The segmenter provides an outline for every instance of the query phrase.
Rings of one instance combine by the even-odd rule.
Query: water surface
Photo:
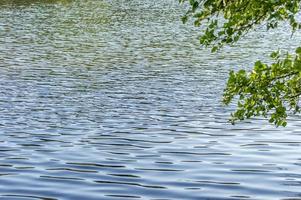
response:
[[[268,54],[279,47],[288,47],[292,49],[300,36],[290,37],[290,33],[285,29],[267,34],[260,30],[251,34],[234,47],[227,47],[217,54],[212,54],[198,45],[196,28],[181,24],[180,17],[185,9],[172,0],[156,2],[149,0],[111,1],[107,0],[43,1],[27,1],[15,0],[0,2],[0,198],[5,200],[54,199],[66,200],[99,199],[111,200],[140,199],[162,200],[173,199],[285,199],[301,197],[301,135],[299,117],[292,117],[288,127],[277,129],[258,119],[231,126],[226,122],[233,107],[223,107],[219,101],[230,69],[250,67],[250,63]]]

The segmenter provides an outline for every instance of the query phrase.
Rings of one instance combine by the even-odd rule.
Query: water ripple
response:
[[[299,153],[301,148],[300,116],[291,116],[289,127],[277,129],[268,125],[265,119],[254,119],[232,126],[227,123],[229,113],[235,108],[222,106],[220,100],[229,70],[244,66],[248,68],[253,61],[259,59],[268,60],[263,56],[278,48],[294,49],[301,35],[297,32],[292,39],[286,28],[267,33],[261,29],[248,35],[232,48],[227,47],[215,54],[199,47],[197,39],[199,29],[179,22],[184,10],[176,1],[126,0],[115,1],[105,0],[1,0],[0,6],[0,199],[8,200],[100,200],[146,199],[155,200],[189,200],[202,199],[215,200],[262,199],[298,199],[301,195],[301,157]]]

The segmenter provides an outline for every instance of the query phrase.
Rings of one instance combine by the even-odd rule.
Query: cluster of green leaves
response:
[[[280,21],[288,21],[294,31],[301,28],[301,26],[296,19],[296,15],[300,9],[300,0],[179,0],[180,3],[189,2],[189,8],[185,15],[182,19],[184,23],[190,18],[194,18],[194,25],[197,26],[205,25],[203,30],[203,34],[200,38],[200,43],[205,46],[212,46],[212,51],[216,51],[225,44],[231,44],[238,41],[243,35],[256,26],[265,23],[268,29],[277,27]]]
[[[301,48],[297,48],[296,54],[292,55],[287,53],[284,57],[277,51],[270,56],[274,59],[274,63],[270,65],[257,61],[254,66],[253,71],[249,72],[242,70],[237,72],[231,71],[227,86],[224,92],[223,102],[227,105],[238,97],[237,104],[237,109],[232,115],[231,122],[247,119],[256,116],[263,116],[269,118],[269,121],[277,126],[286,126],[286,119],[289,111],[296,112],[300,112],[299,105],[299,98],[301,94]],[[182,3],[188,2],[188,10],[182,19],[184,23],[190,18],[194,19],[194,25],[200,27],[201,31],[200,42],[203,46],[211,47],[213,52],[216,51],[224,45],[232,44],[236,42],[245,34],[259,25],[266,25],[267,30],[275,28],[282,22],[285,21],[289,23],[293,32],[301,28],[301,24],[297,21],[296,17],[300,10],[301,0],[178,0]]]
[[[231,123],[233,123],[237,120],[243,120],[255,116],[271,117],[269,121],[277,126],[286,126],[287,111],[300,112],[299,104],[299,100],[301,93],[301,48],[298,48],[294,56],[287,54],[283,57],[277,51],[270,56],[276,61],[270,65],[265,64],[259,61],[256,62],[252,72],[248,72],[243,70],[236,72],[231,71],[224,94],[223,102],[227,105],[232,101],[235,96],[239,96],[237,110],[232,115]]]

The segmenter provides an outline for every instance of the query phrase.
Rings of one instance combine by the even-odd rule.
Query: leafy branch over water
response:
[[[260,61],[256,62],[251,73],[241,69],[237,72],[231,71],[224,93],[223,103],[227,105],[238,96],[237,105],[237,110],[233,113],[230,120],[233,124],[238,120],[242,120],[257,116],[262,116],[269,118],[269,122],[273,123],[277,126],[286,126],[286,120],[289,112],[295,113],[300,112],[299,104],[299,100],[301,93],[301,48],[298,47],[295,54],[291,54],[281,55],[278,51],[271,55],[275,62],[270,65],[265,64]],[[291,28],[292,32],[299,30],[301,25],[296,18],[300,10],[301,0],[201,0],[178,0],[182,3],[188,2],[189,8],[185,15],[182,19],[184,23],[190,18],[194,19],[194,25],[201,27],[202,32],[200,38],[201,45],[211,48],[213,53],[225,45],[230,45],[238,41],[244,35],[256,27],[263,24],[266,25],[267,30],[276,28],[282,22],[288,22]]]

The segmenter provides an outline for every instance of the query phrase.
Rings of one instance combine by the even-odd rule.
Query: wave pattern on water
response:
[[[149,199],[153,200],[166,199],[284,199],[301,197],[301,135],[298,115],[291,118],[290,127],[277,129],[268,125],[264,120],[258,119],[231,126],[226,122],[232,109],[219,104],[229,69],[244,65],[248,67],[250,62],[272,51],[271,47],[285,46],[288,42],[293,49],[294,41],[286,31],[267,35],[262,31],[252,34],[233,48],[227,48],[216,54],[210,54],[208,50],[200,48],[196,39],[198,33],[196,28],[181,24],[179,19],[184,10],[174,1],[155,2],[148,0],[112,1],[84,0],[66,1],[14,1],[0,3],[0,200],[27,200],[31,199],[50,200]]]

